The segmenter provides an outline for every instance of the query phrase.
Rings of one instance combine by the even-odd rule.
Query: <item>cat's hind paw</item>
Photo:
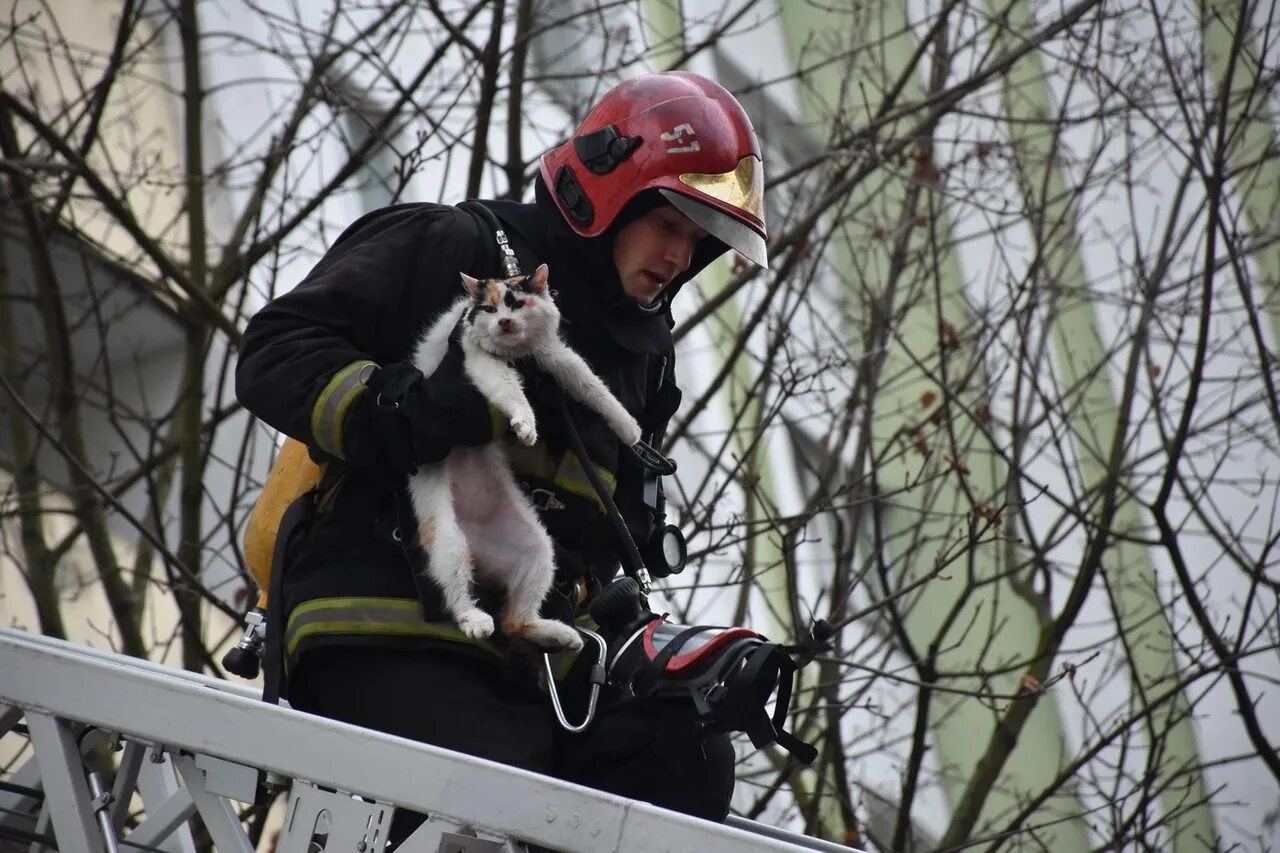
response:
[[[507,634],[520,636],[543,649],[577,651],[583,647],[583,641],[576,629],[562,622],[548,619],[535,619],[529,622],[507,628]]]
[[[510,425],[512,430],[518,439],[526,446],[533,446],[537,441],[537,433],[535,421],[531,414],[514,416],[510,420]]]
[[[472,639],[483,639],[492,635],[495,627],[493,619],[489,614],[477,607],[460,614],[456,621],[458,626],[466,636]]]

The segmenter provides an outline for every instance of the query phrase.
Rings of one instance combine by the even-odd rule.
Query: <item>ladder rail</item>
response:
[[[184,681],[194,685],[254,700],[260,700],[261,690],[238,682],[221,679],[144,659],[123,655],[94,647],[14,629],[0,627],[0,643],[11,640],[66,650],[80,657],[103,661],[115,667],[122,667],[160,674],[174,680]]]
[[[0,629],[0,703],[117,733],[177,754],[206,755],[400,807],[439,816],[464,825],[566,851],[629,853],[688,850],[704,853],[765,853],[807,850],[850,850],[768,827],[768,835],[736,821],[735,826],[714,823],[524,770],[261,702],[251,691],[202,676],[9,629]]]

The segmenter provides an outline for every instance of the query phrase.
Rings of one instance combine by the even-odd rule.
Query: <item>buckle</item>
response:
[[[529,494],[529,499],[536,509],[543,512],[567,508],[565,504],[557,498],[554,492],[548,489],[533,489]]]
[[[642,465],[648,470],[660,476],[666,476],[674,474],[677,469],[676,463],[643,441],[638,441],[629,447]]]

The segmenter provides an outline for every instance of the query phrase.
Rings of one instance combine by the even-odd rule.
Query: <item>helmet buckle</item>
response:
[[[607,174],[615,169],[634,152],[643,140],[640,136],[623,137],[615,125],[609,125],[594,132],[576,137],[574,141],[575,150],[582,163],[593,173],[599,175]]]

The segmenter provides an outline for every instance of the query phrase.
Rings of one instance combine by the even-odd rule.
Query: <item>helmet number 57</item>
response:
[[[668,147],[665,152],[669,154],[686,153],[700,152],[700,144],[695,140],[683,145],[685,134],[696,137],[696,132],[692,126],[687,123],[682,123],[671,130],[660,134],[660,138],[665,141],[676,143],[676,147]]]

